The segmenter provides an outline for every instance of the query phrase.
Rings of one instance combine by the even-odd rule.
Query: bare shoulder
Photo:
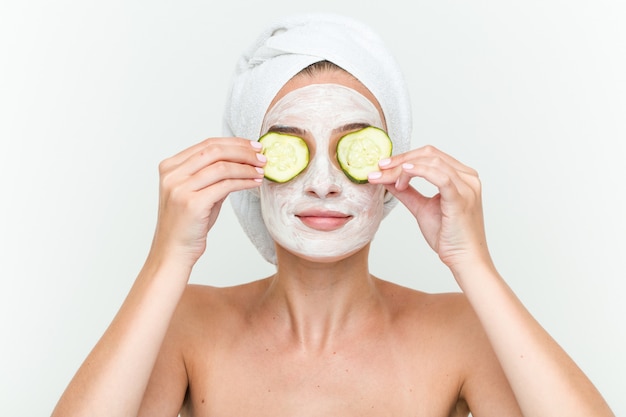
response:
[[[464,294],[459,292],[441,293],[427,293],[399,285],[388,281],[378,280],[378,288],[391,313],[397,320],[410,322],[413,326],[417,322],[436,326],[450,331],[456,328],[465,328],[473,323],[479,325],[477,318],[474,313]]]
[[[245,325],[249,308],[260,300],[268,284],[267,278],[239,285],[226,287],[192,284],[188,284],[170,324],[170,335],[176,339],[184,357],[191,358],[200,350],[208,349],[218,338],[222,340],[236,334],[238,329],[242,330]]]
[[[395,284],[382,281],[380,283],[381,293],[387,302],[403,342],[410,346],[411,357],[421,361],[427,358],[426,363],[437,364],[435,374],[443,373],[452,376],[459,388],[459,398],[475,410],[475,415],[521,415],[509,385],[481,324],[464,294],[460,293],[430,294],[399,286]],[[423,363],[409,363],[423,372]]]
[[[241,322],[242,308],[263,286],[263,280],[252,283],[228,288],[222,288],[200,285],[188,285],[172,318],[151,376],[144,398],[141,415],[153,415],[178,411],[185,400],[190,381],[205,381],[204,369],[200,366],[213,349],[217,339],[226,334],[234,334],[234,326]],[[222,331],[228,326],[232,331]]]
[[[226,287],[218,287],[206,285],[192,284],[188,285],[181,299],[175,316],[176,324],[183,326],[185,322],[190,328],[198,329],[212,324],[220,324],[229,318],[235,319],[245,313],[245,308],[259,298],[268,285],[267,278],[239,285]]]
[[[393,328],[404,343],[412,349],[418,349],[413,357],[422,357],[426,355],[434,359],[439,363],[449,365],[449,371],[457,375],[461,384],[474,376],[478,369],[490,369],[497,374],[499,366],[483,328],[474,311],[463,293],[426,293],[381,280],[379,286],[383,298],[387,303]]]

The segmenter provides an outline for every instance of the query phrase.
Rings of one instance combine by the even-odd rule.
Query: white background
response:
[[[626,415],[624,375],[626,371],[626,304],[622,298],[626,271],[626,194],[624,189],[626,146],[626,4],[620,0],[438,1],[387,0],[379,2],[319,0],[298,6],[292,0],[167,1],[39,1],[0,3],[0,335],[0,409],[5,416],[48,415],[75,371],[111,320],[145,259],[155,223],[159,161],[204,138],[219,135],[222,104],[236,58],[268,20],[295,11],[336,11],[352,15],[376,27],[395,53],[405,73],[414,102],[414,147],[431,142],[481,172],[489,243],[499,269],[528,308],[592,379],[618,415]],[[454,280],[424,243],[414,222],[400,205],[384,223],[373,244],[371,269],[379,276],[425,291],[457,291]],[[210,239],[210,249],[194,272],[192,281],[227,286],[265,276],[273,270],[250,245],[226,203]]]

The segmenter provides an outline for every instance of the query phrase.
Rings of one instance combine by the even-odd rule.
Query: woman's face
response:
[[[383,217],[384,188],[380,185],[356,184],[350,181],[338,166],[335,155],[336,142],[345,134],[367,126],[385,128],[379,109],[362,94],[345,85],[336,83],[298,85],[290,91],[285,92],[275,101],[266,115],[261,132],[278,131],[302,137],[309,144],[310,160],[308,167],[299,175],[289,182],[280,184],[265,180],[260,189],[262,214],[269,233],[277,244],[290,252],[307,259],[319,261],[331,261],[341,259],[361,249],[371,241]]]

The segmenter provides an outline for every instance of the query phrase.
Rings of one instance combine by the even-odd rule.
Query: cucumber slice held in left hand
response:
[[[369,126],[341,137],[337,144],[337,159],[340,166],[349,179],[358,184],[363,184],[368,182],[367,177],[369,173],[378,170],[378,163],[380,159],[391,156],[392,152],[392,143],[388,135],[384,130],[371,126]]]
[[[268,159],[264,168],[264,176],[269,180],[280,183],[286,182],[294,178],[306,168],[309,162],[309,150],[305,141],[299,137],[276,132],[268,132],[258,140],[263,145],[262,152]]]

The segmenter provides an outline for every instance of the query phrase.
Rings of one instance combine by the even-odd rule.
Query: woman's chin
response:
[[[333,263],[341,261],[351,257],[360,252],[367,246],[370,244],[367,242],[362,245],[351,248],[334,249],[326,247],[307,248],[307,249],[287,247],[277,244],[277,255],[281,252],[285,252],[287,256],[291,256],[299,258],[312,263]],[[324,245],[315,245],[319,247]]]

